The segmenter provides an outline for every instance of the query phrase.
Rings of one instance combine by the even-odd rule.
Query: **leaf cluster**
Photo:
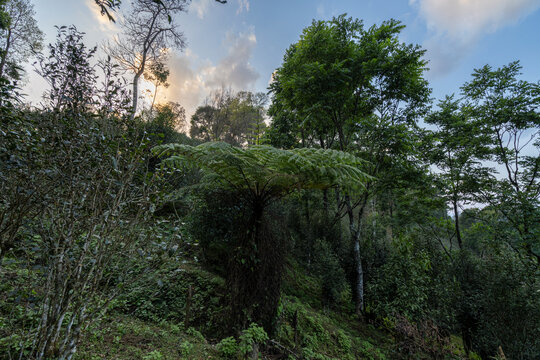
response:
[[[345,190],[352,191],[359,189],[368,177],[360,168],[365,164],[362,160],[350,154],[334,150],[304,148],[288,150],[283,150],[264,145],[254,146],[244,149],[234,147],[225,143],[205,143],[195,147],[187,145],[171,144],[159,146],[153,149],[154,154],[163,157],[168,157],[163,163],[172,166],[196,165],[212,175],[219,185],[239,190],[247,190],[250,195],[259,198],[271,199],[283,196],[297,189],[304,188],[315,188],[320,189],[338,186]]]

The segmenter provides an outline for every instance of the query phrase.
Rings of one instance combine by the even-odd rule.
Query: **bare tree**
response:
[[[0,32],[0,77],[18,78],[20,71],[20,64],[26,61],[31,56],[33,52],[40,49],[43,39],[43,32],[37,27],[37,22],[34,18],[35,13],[33,6],[29,0],[8,0],[5,5],[5,11],[9,18],[7,25],[4,30]]]
[[[115,11],[119,8],[121,4],[121,0],[95,0],[96,5],[100,8],[101,15],[106,16],[110,21],[115,22],[115,20],[111,13]],[[163,0],[151,0],[157,4],[163,4]],[[223,4],[227,3],[227,0],[214,0],[217,2]]]
[[[167,1],[141,0],[135,0],[130,12],[120,24],[123,30],[122,34],[115,39],[114,43],[107,46],[108,53],[126,70],[134,74],[133,81],[132,118],[137,111],[138,91],[138,84],[140,79],[149,65],[156,62],[164,63],[169,48],[182,49],[185,45],[184,37],[173,17],[178,13],[186,11],[190,0],[171,0]]]

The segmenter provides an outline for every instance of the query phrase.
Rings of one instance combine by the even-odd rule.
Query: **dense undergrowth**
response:
[[[241,334],[237,340],[223,335],[224,279],[201,269],[199,265],[189,262],[175,268],[160,269],[148,277],[138,279],[127,292],[127,296],[120,298],[101,325],[90,328],[87,335],[82,340],[77,359],[235,359],[250,355],[254,341],[248,341]],[[466,359],[459,337],[448,338],[445,345],[418,334],[399,334],[393,329],[384,324],[367,324],[359,322],[356,316],[322,307],[320,303],[321,283],[318,279],[310,277],[297,268],[291,268],[279,306],[276,335],[268,339],[263,329],[256,326],[251,328],[263,333],[261,342],[257,344],[261,359],[273,359],[277,356],[292,359],[369,359],[378,360],[404,358],[430,359],[434,357],[442,359]],[[163,279],[164,283],[158,283],[157,279]],[[292,280],[300,278],[300,282]]]

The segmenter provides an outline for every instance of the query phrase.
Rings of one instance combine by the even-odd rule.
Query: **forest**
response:
[[[160,102],[159,92],[170,86],[169,49],[182,49],[187,41],[174,15],[187,11],[188,0],[91,1],[106,21],[118,23],[122,34],[101,48],[88,44],[76,26],[58,26],[56,40],[46,46],[30,0],[0,0],[0,359],[375,359],[540,359],[540,81],[523,78],[520,61],[472,69],[456,93],[436,100],[425,75],[429,68],[422,46],[402,41],[403,23],[392,19],[373,25],[343,14],[327,20],[313,20],[284,53],[266,92],[238,91],[226,86],[213,90],[189,118],[180,102]],[[47,85],[42,104],[29,106],[22,89],[29,61]],[[226,1],[217,0],[211,5],[227,7]]]

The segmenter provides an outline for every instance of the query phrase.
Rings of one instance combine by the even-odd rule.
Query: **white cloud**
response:
[[[535,10],[540,6],[540,0],[411,0],[410,4],[418,4],[420,9],[420,13],[426,20],[428,27],[433,31],[438,33],[443,32],[455,39],[459,39],[465,42],[476,39],[483,34],[493,32],[504,26],[514,23]]]
[[[244,11],[249,12],[250,8],[250,4],[249,0],[237,0],[238,2],[238,8],[236,13],[239,14]]]
[[[316,12],[317,10],[317,15],[320,17],[325,17],[325,9],[323,4],[319,4],[317,7]]]
[[[496,31],[501,28],[517,22],[540,7],[540,0],[409,0],[410,4],[418,7],[420,15],[424,18],[430,33],[430,37],[425,43],[431,62],[430,66],[435,73],[446,72],[456,65],[460,58],[464,55],[485,35]]]
[[[217,87],[222,85],[231,86],[234,88],[241,89],[253,85],[259,76],[258,72],[252,66],[249,61],[254,48],[257,42],[255,34],[251,31],[247,33],[236,34],[228,33],[226,37],[226,42],[228,45],[228,52],[226,56],[218,62],[216,66],[210,67],[204,70],[206,77],[206,81],[208,85]]]
[[[113,32],[118,30],[116,24],[109,20],[106,15],[102,15],[100,9],[96,4],[94,0],[85,0],[85,4],[92,14],[97,21],[98,24],[101,31],[109,33]],[[120,14],[118,13],[111,13],[117,22],[119,20]]]
[[[209,7],[210,3],[214,1],[215,0],[195,0],[191,3],[190,8],[196,12],[198,17],[201,19],[203,19],[207,12]]]
[[[228,32],[225,43],[228,47],[227,55],[214,64],[210,60],[202,61],[188,49],[183,55],[172,54],[169,61],[170,75],[169,80],[170,88],[160,90],[159,101],[177,101],[186,109],[186,113],[188,120],[196,109],[213,90],[223,87],[235,90],[248,90],[252,88],[260,75],[249,62],[257,42],[253,29],[247,33],[234,34]]]

